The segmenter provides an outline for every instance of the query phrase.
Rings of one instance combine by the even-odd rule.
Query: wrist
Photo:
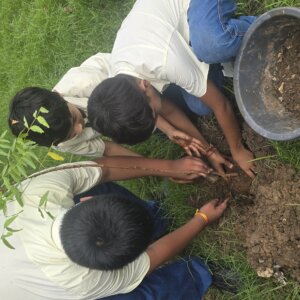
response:
[[[241,140],[237,142],[234,146],[230,147],[231,152],[233,156],[237,153],[238,153],[243,150],[244,150],[244,146]]]
[[[217,151],[216,147],[213,146],[215,145],[210,144],[206,146],[205,147],[203,150],[201,154],[202,154],[208,158]]]
[[[206,213],[205,213],[199,209],[197,209],[194,215],[194,219],[195,218],[201,221],[201,223],[205,226],[207,226],[208,225],[210,220],[209,219]]]

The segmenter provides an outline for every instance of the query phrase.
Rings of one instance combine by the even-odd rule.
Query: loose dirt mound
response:
[[[290,32],[285,41],[282,45],[278,50],[279,51],[274,51],[273,56],[271,61],[276,62],[269,66],[269,71],[271,76],[272,82],[272,88],[271,90],[274,96],[282,103],[286,110],[292,113],[298,118],[300,118],[300,93],[299,95],[300,83],[299,77],[300,71],[300,31],[295,32]]]
[[[300,178],[295,172],[285,167],[281,167],[275,171],[272,182],[264,184],[259,182],[254,183],[251,189],[252,193],[255,194],[254,205],[249,208],[247,214],[242,216],[237,231],[242,239],[247,250],[248,259],[251,264],[258,272],[258,274],[264,277],[269,277],[276,271],[280,270],[286,273],[290,273],[294,278],[300,282],[300,182]]]
[[[220,177],[215,184],[204,181],[199,182],[203,191],[201,198],[205,195],[206,200],[216,197],[223,197],[229,195],[233,196],[233,200],[237,205],[233,208],[239,210],[240,219],[236,228],[237,233],[246,249],[249,262],[257,271],[259,276],[268,277],[279,274],[289,275],[300,282],[300,174],[290,167],[279,163],[271,159],[275,152],[268,141],[251,130],[248,126],[243,125],[243,137],[250,150],[254,153],[256,158],[262,158],[255,162],[257,175],[253,182],[237,168],[232,172],[237,172],[239,176],[231,178],[227,183]],[[215,122],[209,121],[201,124],[201,131],[210,142],[216,145],[221,152],[228,154],[228,147],[219,129]],[[187,199],[190,206],[199,207],[200,199],[196,194]]]

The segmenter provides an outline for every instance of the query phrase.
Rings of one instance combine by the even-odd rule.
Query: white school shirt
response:
[[[72,68],[67,72],[55,86],[52,90],[57,92],[67,101],[83,111],[87,116],[87,108],[88,98],[96,86],[108,77],[109,69],[109,62],[110,54],[106,53],[98,53],[84,61],[80,66]],[[71,139],[63,142],[54,147],[56,149],[63,152],[69,152],[75,154],[93,157],[99,157],[104,155],[105,145],[101,138],[99,133],[90,127],[88,127],[83,130],[81,134],[77,135]]]
[[[0,241],[0,300],[51,300],[56,299],[67,300],[82,299],[87,300],[100,298],[115,294],[129,292],[138,286],[148,271],[150,263],[148,256],[145,252],[134,261],[121,269],[113,271],[106,271],[92,270],[73,263],[67,256],[62,247],[59,236],[59,228],[61,220],[65,212],[74,205],[73,195],[86,191],[98,183],[102,175],[102,168],[90,167],[83,167],[75,169],[67,169],[48,173],[22,182],[21,187],[23,194],[24,207],[20,208],[16,201],[9,204],[9,215],[24,210],[9,227],[23,230],[13,234],[8,240],[14,246],[15,250],[9,249]],[[47,210],[54,216],[54,220],[46,215],[43,219],[38,210],[39,199],[48,191]],[[4,220],[2,212],[0,218],[0,235],[2,230]],[[72,165],[82,164],[81,162]],[[72,164],[60,165],[67,166]],[[85,162],[90,164],[94,162]]]
[[[168,84],[174,83],[186,90],[189,93],[199,97],[203,96],[206,92],[209,65],[198,60],[189,45],[189,30],[187,18],[187,11],[189,7],[190,0],[137,0],[134,6],[122,24],[117,34],[111,55],[111,77],[120,74],[125,74],[148,80],[159,92],[162,92]]]

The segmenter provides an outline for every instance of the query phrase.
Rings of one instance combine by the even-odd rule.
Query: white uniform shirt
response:
[[[202,97],[206,92],[209,65],[199,61],[189,45],[189,31],[187,19],[187,12],[190,0],[137,0],[133,8],[122,24],[118,32],[113,48],[111,56],[111,63],[112,71],[110,75],[125,74],[148,80],[159,92],[162,92],[168,84],[172,83],[176,84],[195,96]]]
[[[88,98],[96,86],[101,82],[108,77],[109,71],[109,62],[110,54],[106,53],[98,53],[85,61],[78,67],[71,68],[56,85],[53,90],[57,92],[67,101],[83,111],[87,114],[87,106]],[[105,148],[104,142],[100,138],[100,133],[97,132],[90,127],[86,127],[82,132],[82,133],[69,140],[60,143],[54,148],[60,151],[65,152],[93,157],[98,157],[102,156]]]
[[[73,263],[66,255],[60,243],[59,230],[61,220],[65,212],[74,205],[73,199],[74,195],[88,190],[99,182],[102,172],[100,168],[90,167],[83,167],[75,169],[67,169],[48,173],[22,182],[23,198],[24,204],[23,211],[10,227],[23,230],[13,234],[8,240],[16,249],[12,250],[0,243],[0,300],[29,300],[60,299],[65,300],[72,299],[94,299],[116,294],[129,292],[139,285],[149,269],[149,257],[145,252],[133,262],[119,270],[111,271],[104,271],[92,270]],[[46,215],[43,219],[38,210],[39,199],[48,191],[47,210],[54,216],[54,220]],[[9,205],[9,211],[11,215],[22,210],[16,202]],[[1,214],[0,219],[0,225],[2,230],[4,220]]]

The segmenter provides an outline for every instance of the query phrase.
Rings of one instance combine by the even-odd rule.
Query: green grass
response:
[[[133,0],[37,0],[27,1],[0,1],[0,55],[1,59],[0,70],[0,101],[1,105],[0,116],[1,132],[7,129],[6,118],[10,98],[21,88],[34,85],[51,88],[68,69],[79,64],[88,57],[98,52],[110,52],[115,35],[120,24],[134,2]],[[240,294],[233,297],[227,294],[222,294],[213,289],[209,292],[210,299],[251,299],[256,300],[267,299],[286,300],[299,299],[299,286],[291,281],[285,286],[281,286],[271,280],[263,280],[257,277],[246,261],[245,254],[241,248],[233,230],[234,224],[239,221],[237,215],[235,219],[232,207],[230,213],[226,215],[221,227],[209,229],[195,240],[186,252],[195,255],[200,255],[221,263],[241,273],[244,285]],[[201,193],[196,185],[178,185],[156,178],[147,178],[126,182],[127,186],[142,197],[147,198],[159,198],[163,193],[167,194],[164,203],[165,209],[173,220],[173,227],[183,224],[194,212],[184,201],[193,193]],[[146,143],[136,148],[143,154],[151,157],[176,158],[181,154],[181,149],[156,135]],[[238,2],[238,13],[253,14],[260,14],[269,9],[281,6],[299,6],[299,0],[279,1],[271,1],[246,0]],[[292,142],[284,143],[274,143],[279,159],[294,166],[300,170],[300,140]],[[40,150],[39,156],[44,156],[45,151]],[[75,159],[71,156],[67,156],[66,161]],[[45,165],[53,165],[52,161],[48,160]]]

